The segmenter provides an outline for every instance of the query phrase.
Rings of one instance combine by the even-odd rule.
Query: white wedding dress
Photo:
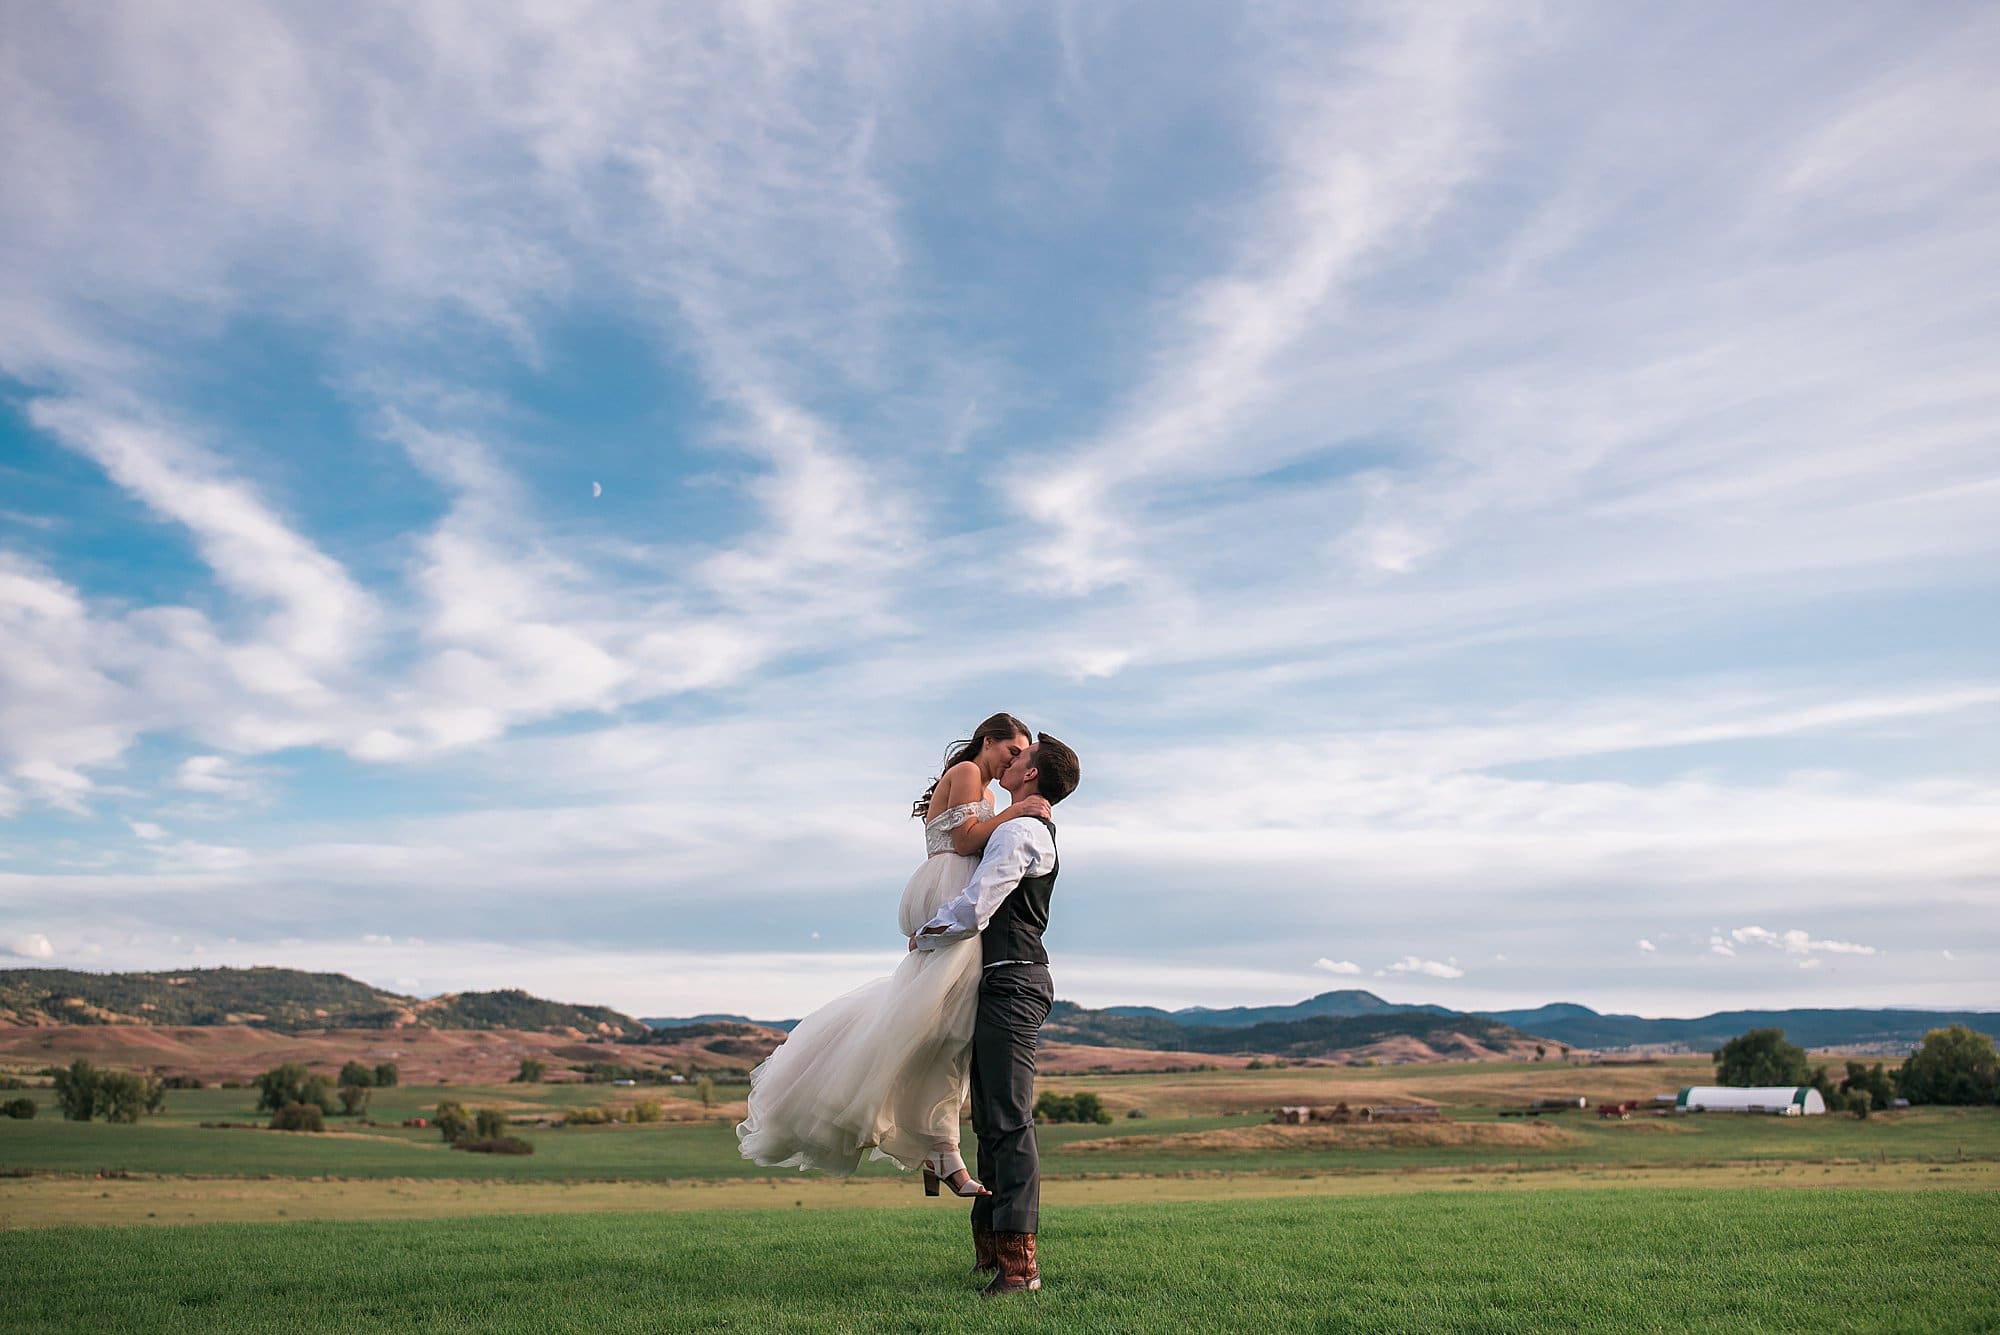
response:
[[[907,952],[894,972],[831,1001],[800,1021],[783,1044],[752,1072],[747,1119],[737,1126],[741,1154],[765,1166],[793,1166],[844,1175],[853,1172],[865,1156],[890,1160],[905,1170],[958,1143],[959,1111],[965,1094],[981,967],[981,944],[976,936],[933,950]],[[899,906],[899,930],[912,935],[967,886],[980,860],[952,852],[951,833],[957,826],[993,815],[990,799],[947,809],[924,825],[927,858],[906,883]]]

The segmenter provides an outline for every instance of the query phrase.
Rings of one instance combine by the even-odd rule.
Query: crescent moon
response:
[[[593,481],[592,486],[592,494],[594,498],[602,496],[602,487],[600,483]]]

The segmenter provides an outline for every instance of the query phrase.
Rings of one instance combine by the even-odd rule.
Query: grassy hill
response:
[[[575,1030],[587,1035],[634,1037],[649,1033],[644,1023],[609,1008],[549,1001],[517,989],[459,993],[424,999],[396,994],[340,974],[264,967],[121,973],[94,973],[56,969],[0,969],[0,1025],[58,1024],[208,1026],[236,1024],[286,1031],[309,1029],[368,1029]]]

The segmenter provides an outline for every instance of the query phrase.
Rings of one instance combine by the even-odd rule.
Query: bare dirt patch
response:
[[[1233,1152],[1276,1150],[1349,1149],[1481,1146],[1520,1148],[1550,1148],[1579,1142],[1577,1134],[1546,1123],[1511,1124],[1505,1123],[1414,1122],[1360,1124],[1266,1125],[1159,1136],[1116,1137],[1078,1142],[1064,1152],[1085,1153],[1154,1152],[1162,1151]]]

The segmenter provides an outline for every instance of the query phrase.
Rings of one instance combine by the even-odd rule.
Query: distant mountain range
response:
[[[644,1017],[641,1022],[655,1029],[675,1029],[718,1024],[751,1025],[788,1032],[800,1022],[796,1019],[774,1020],[754,1020],[742,1015],[727,1013],[707,1013],[699,1015],[684,1017]]]
[[[210,1026],[237,1024],[277,1030],[434,1028],[453,1029],[573,1030],[590,1037],[640,1037],[650,1034],[643,1022],[608,1008],[552,1002],[519,990],[455,993],[424,999],[388,992],[341,974],[261,967],[102,974],[58,969],[0,969],[0,1025],[44,1025],[48,1024]]]
[[[1506,1039],[1505,1028],[1526,1037],[1582,1049],[1677,1048],[1708,1052],[1751,1028],[1781,1028],[1794,1043],[1811,1048],[1860,1047],[1918,1043],[1929,1030],[1957,1023],[2000,1039],[2000,1013],[1887,1009],[1810,1009],[1725,1011],[1687,1020],[1600,1013],[1580,1004],[1560,1003],[1522,1010],[1460,1012],[1439,1005],[1392,1003],[1364,989],[1329,991],[1288,1006],[1168,1009],[1121,1005],[1094,1011],[1059,1001],[1049,1020],[1049,1035],[1068,1042],[1173,1051],[1295,1053],[1322,1043],[1342,1048],[1397,1034],[1418,1037],[1450,1029],[1477,1041]],[[749,1023],[744,1017],[717,1015],[677,1021],[648,1020],[649,1025],[672,1026],[713,1019]],[[753,1022],[788,1030],[796,1020]]]
[[[1958,1023],[2000,1039],[2000,1013],[1882,1009],[1738,1010],[1689,1019],[1652,1019],[1561,1003],[1524,1010],[1467,1013],[1436,1005],[1391,1003],[1363,989],[1329,991],[1292,1005],[1168,1010],[1138,1005],[1093,1009],[1058,1000],[1044,1029],[1049,1040],[1078,1045],[1210,1054],[1256,1054],[1298,1058],[1357,1053],[1373,1047],[1415,1054],[1478,1056],[1517,1053],[1539,1042],[1588,1049],[1674,1048],[1708,1052],[1750,1028],[1780,1027],[1792,1041],[1810,1048],[1886,1048],[1915,1044],[1931,1029]],[[238,1024],[278,1030],[435,1028],[569,1032],[598,1038],[648,1039],[663,1030],[688,1030],[681,1037],[743,1038],[720,1026],[752,1026],[789,1032],[797,1020],[756,1020],[728,1012],[638,1020],[609,1008],[548,1001],[519,990],[459,993],[424,999],[392,993],[343,975],[274,968],[99,973],[54,969],[0,969],[0,1025],[113,1024],[196,1026]]]

